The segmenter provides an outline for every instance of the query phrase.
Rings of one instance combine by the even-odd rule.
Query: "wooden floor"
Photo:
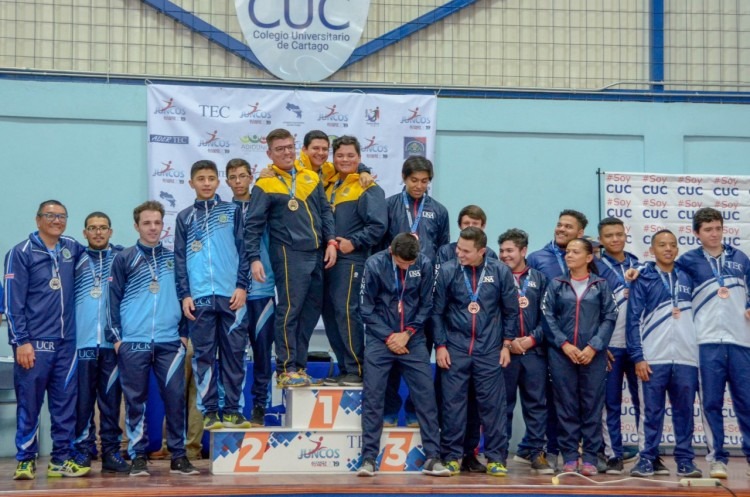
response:
[[[314,495],[373,495],[416,494],[461,495],[491,494],[522,495],[536,494],[547,495],[710,496],[726,496],[750,497],[750,480],[745,473],[748,467],[743,458],[734,458],[729,463],[730,476],[723,482],[726,487],[701,487],[689,488],[677,486],[677,476],[654,478],[671,484],[656,484],[637,478],[618,483],[614,481],[625,477],[600,475],[594,478],[599,484],[594,484],[575,476],[562,476],[558,485],[553,485],[551,476],[529,476],[528,467],[510,462],[508,478],[500,478],[483,475],[464,475],[448,478],[436,478],[419,475],[379,475],[374,478],[359,478],[354,475],[289,475],[213,476],[208,473],[208,461],[193,462],[203,474],[197,476],[181,476],[169,474],[169,461],[150,461],[151,477],[139,477],[100,475],[98,462],[94,462],[92,473],[84,478],[47,479],[46,474],[46,459],[41,459],[38,466],[40,476],[35,481],[15,481],[11,479],[16,464],[14,459],[0,459],[0,495],[39,496],[43,495],[95,497],[102,496],[125,497],[176,496]],[[707,473],[707,463],[701,459],[697,464]],[[665,461],[674,475],[675,467],[673,462]]]

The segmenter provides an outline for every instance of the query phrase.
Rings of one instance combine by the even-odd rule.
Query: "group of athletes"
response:
[[[639,425],[640,453],[630,475],[670,474],[659,455],[667,393],[672,407],[677,474],[686,477],[701,477],[693,452],[693,404],[699,391],[705,420],[711,477],[727,478],[722,408],[728,383],[743,440],[742,451],[750,462],[750,262],[744,252],[724,244],[722,213],[708,207],[695,212],[692,227],[702,245],[678,258],[677,238],[667,229],[654,234],[650,248],[655,260],[644,264],[625,250],[626,232],[622,220],[607,217],[598,224],[599,247],[583,236],[588,219],[576,210],[561,211],[551,243],[528,255],[528,234],[517,228],[500,234],[497,253],[488,246],[485,213],[475,204],[458,213],[459,238],[452,242],[447,209],[427,193],[434,173],[430,160],[410,156],[402,166],[403,191],[387,198],[363,164],[357,138],[342,135],[331,143],[323,131],[309,131],[298,156],[293,135],[279,128],[266,135],[270,164],[255,182],[245,159],[231,159],[224,168],[234,201],[222,201],[216,194],[221,178],[216,163],[202,159],[191,166],[190,183],[197,200],[177,215],[174,252],[161,244],[164,207],[150,200],[133,209],[137,243],[128,249],[111,244],[112,228],[108,214],[97,211],[86,216],[83,233],[87,246],[65,235],[68,210],[57,200],[42,201],[36,214],[37,231],[10,250],[5,259],[4,311],[15,358],[17,479],[35,479],[40,409],[46,392],[50,411],[52,447],[48,477],[88,475],[96,440],[93,405],[98,403],[102,472],[149,475],[145,408],[152,369],[165,405],[167,445],[173,474],[198,475],[186,454],[186,389],[194,388],[204,430],[263,426],[274,353],[276,382],[281,389],[317,385],[362,386],[362,459],[358,475],[375,476],[383,427],[395,426],[403,403],[398,391],[402,375],[410,391],[405,407],[406,425],[419,426],[425,458],[422,473],[445,477],[465,471],[505,476],[514,405],[519,397],[527,428],[513,460],[529,464],[535,474],[566,472],[622,474],[626,459],[620,424],[623,378],[627,376]],[[339,368],[336,376],[315,379],[306,372],[309,342],[320,315]],[[252,410],[244,417],[245,350],[249,339],[253,354]],[[124,400],[129,463],[120,455],[120,397]],[[192,379],[185,376],[188,344],[192,346]],[[475,455],[483,432],[485,465]],[[429,359],[434,349],[437,369],[434,375]]]

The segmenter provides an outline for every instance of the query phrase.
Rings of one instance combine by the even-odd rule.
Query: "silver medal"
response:
[[[60,290],[62,286],[60,278],[56,277],[54,277],[50,279],[49,283],[49,287],[53,290]]]
[[[149,290],[152,294],[156,294],[158,293],[160,289],[160,285],[158,281],[152,280],[149,285]]]
[[[202,250],[202,242],[198,240],[196,240],[191,244],[191,248],[193,252],[198,252]]]
[[[95,299],[96,299],[100,298],[102,294],[102,290],[100,286],[94,286],[90,291],[90,296]]]

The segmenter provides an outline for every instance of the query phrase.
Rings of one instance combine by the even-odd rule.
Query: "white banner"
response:
[[[358,138],[362,147],[362,161],[368,166],[388,196],[402,189],[401,168],[405,158],[411,155],[421,155],[432,159],[434,153],[437,98],[429,95],[393,95],[160,85],[149,85],[147,95],[149,196],[163,203],[167,212],[162,240],[166,245],[172,248],[176,213],[193,203],[195,196],[188,183],[191,164],[202,159],[209,159],[217,164],[222,182],[218,194],[225,200],[231,200],[231,190],[224,184],[226,163],[233,158],[243,158],[249,162],[255,174],[269,163],[265,138],[268,132],[276,128],[287,128],[296,138],[297,150],[301,148],[304,134],[317,128],[333,138],[344,135],[352,135]]]
[[[750,253],[750,176],[698,175],[679,175],[606,172],[604,180],[604,217],[613,216],[624,220],[627,237],[626,249],[635,254],[643,261],[654,259],[648,252],[653,234],[663,229],[669,229],[677,236],[680,253],[684,253],[701,245],[692,229],[692,220],[695,211],[703,207],[712,207],[720,211],[724,219],[724,243]],[[725,447],[740,448],[742,439],[731,400],[727,392],[725,396]],[[624,444],[633,444],[637,437],[633,407],[628,390],[623,386],[623,412],[622,423]],[[697,399],[694,406],[695,428],[693,440],[696,446],[705,446],[705,433],[700,404]],[[662,440],[663,444],[674,445],[674,435],[669,402]]]

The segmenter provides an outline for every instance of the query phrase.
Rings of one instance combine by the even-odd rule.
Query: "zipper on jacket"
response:
[[[475,341],[476,319],[477,314],[472,314],[472,332],[470,344],[468,354],[472,355],[473,348]],[[472,265],[472,292],[476,292],[476,267]]]

